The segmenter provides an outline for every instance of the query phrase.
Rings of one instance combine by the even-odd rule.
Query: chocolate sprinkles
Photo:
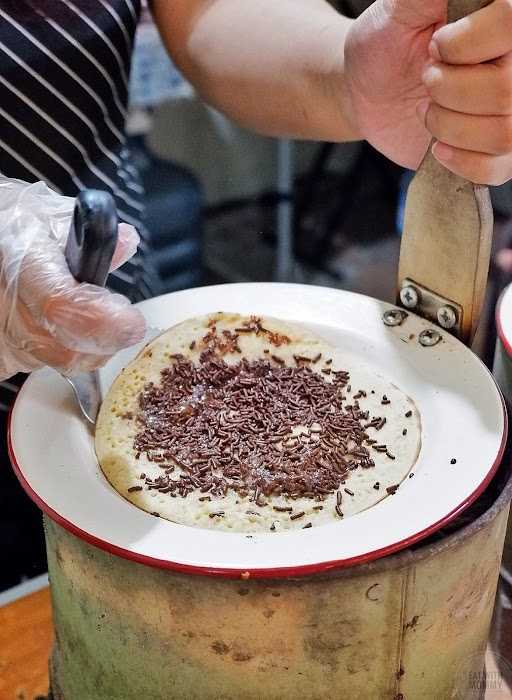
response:
[[[311,358],[295,355],[295,366],[287,366],[284,359],[270,353],[263,359],[249,361],[244,358],[228,365],[222,358],[223,354],[236,351],[238,334],[264,334],[269,342],[276,347],[291,341],[262,327],[259,319],[253,317],[234,332],[218,330],[213,323],[201,342],[202,351],[196,364],[179,354],[171,355],[172,363],[162,371],[159,385],[148,383],[139,397],[139,410],[135,417],[138,431],[134,441],[136,455],[144,454],[148,461],[162,468],[162,474],[151,478],[144,476],[146,489],[184,498],[194,491],[200,491],[200,501],[225,496],[230,490],[245,498],[252,494],[255,506],[267,505],[265,497],[282,496],[294,499],[306,497],[321,502],[336,492],[336,513],[342,518],[340,485],[352,470],[373,468],[375,462],[370,458],[368,428],[381,429],[387,421],[385,417],[372,417],[360,408],[356,398],[366,398],[367,392],[360,388],[352,406],[348,405],[344,393],[350,391],[348,371],[324,369],[320,371],[331,375],[328,380],[310,367],[321,360],[321,354]],[[291,521],[303,518],[304,512],[294,513],[290,506],[272,506],[276,512],[289,513]],[[393,460],[386,445],[373,445],[373,450],[385,452]],[[210,518],[223,517],[224,510],[208,514]],[[143,486],[133,486],[128,491],[142,490]],[[180,470],[172,475],[175,464]]]
[[[305,514],[304,510],[303,512],[302,510],[301,512],[294,514],[290,516],[290,520],[294,521],[295,520],[302,518]]]

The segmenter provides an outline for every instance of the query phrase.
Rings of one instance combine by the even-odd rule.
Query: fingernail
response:
[[[436,141],[433,145],[431,150],[435,158],[442,163],[446,163],[450,161],[453,153],[453,149],[449,146],[443,143]]]
[[[137,251],[140,241],[140,237],[135,228],[129,225],[123,223],[119,225],[118,232],[118,239],[116,248],[111,265],[111,270],[114,270],[121,266],[134,256]]]
[[[418,102],[416,108],[416,112],[421,122],[425,125],[426,117],[427,113],[430,107],[430,100],[425,99]]]
[[[119,239],[124,245],[126,249],[130,251],[130,257],[136,253],[140,241],[140,237],[137,231],[133,226],[123,223],[119,225],[118,234]]]
[[[433,37],[428,47],[429,54],[434,61],[442,61],[442,59],[437,42]]]

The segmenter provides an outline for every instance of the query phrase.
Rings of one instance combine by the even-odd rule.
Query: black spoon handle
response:
[[[107,280],[118,238],[118,217],[115,203],[111,195],[103,191],[90,189],[82,191],[77,197],[73,217],[65,250],[65,257],[72,275],[79,282],[84,282],[103,287]]]

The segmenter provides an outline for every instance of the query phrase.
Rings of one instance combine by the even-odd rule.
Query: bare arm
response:
[[[407,168],[417,168],[434,136],[433,155],[450,170],[474,182],[498,185],[512,179],[512,0],[495,0],[474,14],[445,27],[447,0],[377,0],[354,22],[339,15],[323,0],[153,0],[157,22],[174,60],[206,100],[242,124],[264,133],[319,140],[340,141],[364,138],[386,156]]]
[[[340,15],[323,0],[208,0],[152,0],[153,13],[165,43],[176,64],[205,100],[244,126],[269,135],[335,141],[353,140],[361,137],[354,125],[344,84],[344,42],[352,21]]]

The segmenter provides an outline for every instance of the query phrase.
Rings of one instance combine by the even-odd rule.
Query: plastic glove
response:
[[[91,370],[101,366],[116,352],[141,340],[145,332],[145,322],[141,313],[122,296],[96,286],[76,282],[70,273],[63,252],[74,208],[74,199],[56,194],[41,182],[30,184],[0,176],[0,381],[20,372],[28,372],[47,364],[65,373]],[[136,252],[139,238],[133,227],[121,223],[112,269],[120,266]]]

